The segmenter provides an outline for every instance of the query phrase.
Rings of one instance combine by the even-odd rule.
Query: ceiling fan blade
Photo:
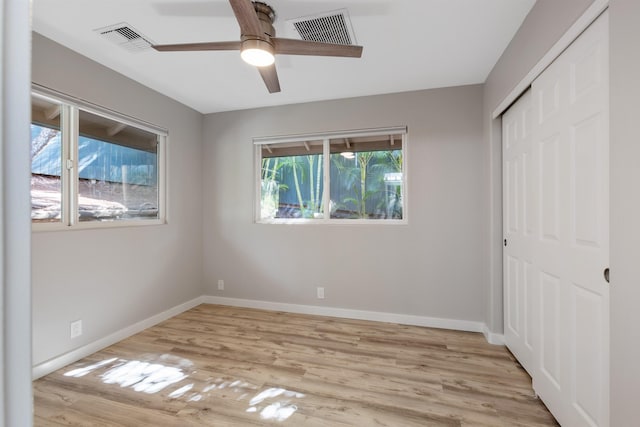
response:
[[[240,50],[241,45],[241,41],[226,41],[222,42],[209,42],[197,43],[177,44],[155,45],[151,46],[158,51],[207,51],[230,50]]]
[[[363,48],[362,46],[325,43],[293,39],[280,38],[274,37],[270,39],[276,54],[301,55],[327,56],[346,57],[353,57],[357,58],[361,57]]]
[[[271,65],[266,67],[256,67],[259,71],[266,86],[270,94],[271,93],[275,93],[281,91],[277,73],[275,66],[275,63]]]
[[[262,36],[263,32],[262,28],[253,4],[250,0],[229,0],[234,13],[239,24],[242,35]]]

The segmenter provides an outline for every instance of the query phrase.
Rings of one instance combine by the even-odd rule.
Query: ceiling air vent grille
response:
[[[137,52],[147,50],[154,44],[148,37],[144,36],[138,31],[126,23],[121,23],[93,30],[108,40],[118,45],[131,52]]]
[[[288,20],[293,26],[296,31],[303,40],[326,43],[330,43],[346,45],[352,45],[356,42],[348,12],[345,8],[340,10],[334,11]]]

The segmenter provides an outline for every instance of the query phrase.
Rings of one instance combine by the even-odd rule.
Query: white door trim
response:
[[[501,102],[492,114],[492,119],[497,119],[532,83],[572,42],[592,23],[601,15],[603,11],[607,9],[609,4],[609,0],[595,0],[591,6],[584,12],[564,34],[534,66],[528,73]]]
[[[30,380],[31,360],[31,259],[30,243],[31,233],[29,186],[30,182],[30,170],[29,133],[30,113],[31,47],[30,2],[21,0],[0,0],[0,62],[3,66],[0,78],[0,180],[4,183],[0,193],[0,290],[3,294],[0,300],[0,311],[2,315],[0,338],[2,342],[0,349],[0,381],[2,405],[0,405],[0,426],[15,426],[28,427],[32,426],[33,401],[32,396],[32,384]]]

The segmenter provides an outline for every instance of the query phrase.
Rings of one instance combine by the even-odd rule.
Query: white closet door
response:
[[[533,246],[533,261],[540,269],[536,286],[536,348],[533,384],[536,391],[563,426],[608,426],[609,373],[609,288],[603,274],[609,263],[609,224],[608,17],[606,12],[583,33],[532,85],[534,112],[533,135],[533,178],[536,182],[538,223]]]
[[[530,89],[518,99],[502,117],[503,141],[503,207],[504,229],[503,275],[504,279],[504,332],[506,345],[527,371],[531,374],[533,366],[533,287],[535,270],[532,261],[532,243],[535,230],[535,218],[533,182],[531,178],[532,170],[532,99]]]

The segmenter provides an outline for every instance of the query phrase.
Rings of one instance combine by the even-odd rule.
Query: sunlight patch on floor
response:
[[[269,388],[255,395],[249,402],[250,407],[247,410],[247,412],[257,412],[260,408],[258,405],[269,399],[273,399],[282,396],[284,400],[274,402],[266,406],[260,412],[261,419],[284,421],[297,411],[297,406],[291,403],[291,399],[295,398],[299,399],[304,397],[304,394],[287,390],[283,388]]]
[[[247,413],[257,413],[262,420],[283,421],[292,416],[298,409],[295,400],[304,398],[305,394],[278,387],[269,387],[262,390],[257,386],[241,380],[221,378],[211,379],[199,390],[190,378],[196,371],[192,361],[167,354],[158,355],[148,354],[135,361],[116,357],[84,366],[77,367],[65,373],[67,377],[80,378],[92,373],[105,384],[112,384],[149,394],[155,394],[167,389],[169,399],[182,399],[188,402],[199,402],[219,394],[231,392],[238,394],[237,401],[248,400]]]

